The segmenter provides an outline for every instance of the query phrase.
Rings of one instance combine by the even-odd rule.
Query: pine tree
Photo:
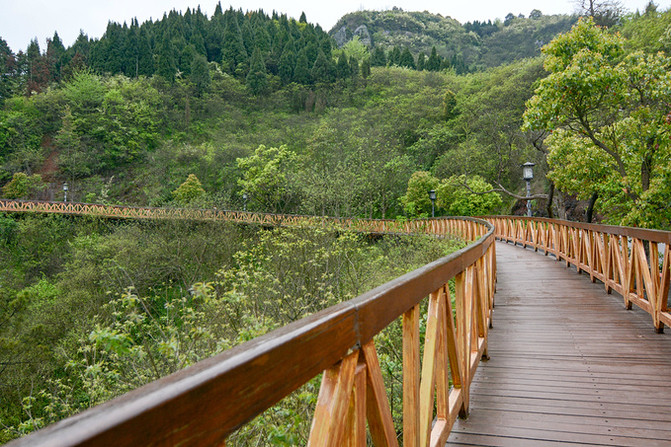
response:
[[[387,59],[384,51],[382,47],[376,46],[374,50],[373,54],[371,57],[370,65],[373,66],[381,66],[383,67],[387,65]]]
[[[417,59],[416,69],[420,71],[425,69],[426,61],[426,56],[424,52],[420,52]]]
[[[255,48],[259,48],[263,54],[269,53],[271,49],[270,38],[265,26],[260,23],[254,31],[254,44]]]
[[[12,96],[14,88],[16,84],[18,76],[16,59],[7,43],[4,39],[0,38],[0,107],[4,102],[4,100]]]
[[[440,70],[441,62],[441,57],[437,55],[437,52],[435,47],[436,46],[432,47],[431,53],[425,66],[427,70],[432,71],[438,71]]]
[[[253,94],[258,95],[266,93],[269,85],[267,77],[266,69],[260,49],[256,48],[253,53],[250,65],[250,69],[246,79],[246,84]]]
[[[295,50],[291,41],[285,47],[279,62],[278,71],[282,83],[287,84],[293,79],[294,69],[296,66],[296,59]]]
[[[314,82],[321,82],[325,83],[332,82],[331,75],[326,57],[322,51],[320,51],[314,64],[311,71],[311,75]]]
[[[190,79],[195,88],[196,96],[201,96],[204,91],[209,87],[211,80],[208,63],[205,56],[201,54],[196,54],[193,59],[191,66],[191,72]]]
[[[306,55],[304,50],[301,50],[297,56],[296,65],[294,69],[294,81],[301,84],[311,84],[311,77],[309,68],[308,63],[308,59]]]
[[[159,45],[157,53],[156,74],[162,77],[166,80],[170,82],[174,81],[177,68],[175,57],[175,51],[171,41],[170,42],[169,36],[165,35]]]
[[[140,29],[138,37],[138,57],[137,74],[149,77],[153,75],[155,71],[155,63],[151,48],[150,40],[146,29],[143,25]]]
[[[51,39],[47,39],[46,62],[49,75],[49,81],[54,82],[60,81],[61,77],[61,69],[63,64],[66,51],[64,46],[57,32],[56,31]]]
[[[349,66],[350,76],[354,79],[358,78],[359,72],[359,63],[357,59],[353,56],[351,56],[349,60]]]
[[[346,56],[344,53],[339,56],[336,68],[336,79],[345,79],[351,76],[350,67]]]
[[[241,33],[243,41],[247,54],[252,54],[254,50],[255,46],[255,35],[254,31],[252,27],[251,21],[246,20],[241,27]]]
[[[44,57],[42,56],[37,39],[35,39],[30,42],[26,53],[27,69],[26,93],[29,97],[34,92],[40,92],[47,86],[49,78],[48,68]]]
[[[407,47],[406,47],[401,54],[398,63],[399,66],[404,67],[410,68],[414,69],[416,67],[415,63],[414,58]]]
[[[398,66],[400,63],[401,56],[401,52],[397,45],[389,52],[387,59],[387,61],[389,66]]]
[[[248,56],[244,44],[241,31],[238,25],[237,14],[230,8],[224,16],[226,20],[226,27],[223,34],[222,57],[222,66],[231,73],[235,74],[238,66],[247,62]]]
[[[371,67],[369,59],[364,59],[364,60],[361,65],[361,75],[363,79],[366,79],[370,76],[371,72]]]
[[[307,21],[305,12],[302,12],[300,16],[299,21],[301,23],[307,23]]]

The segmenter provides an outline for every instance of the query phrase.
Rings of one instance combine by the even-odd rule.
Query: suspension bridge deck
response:
[[[574,267],[567,269],[565,262],[501,242],[496,242],[498,278],[493,324],[488,343],[490,360],[481,364],[472,382],[469,418],[455,422],[447,446],[529,446],[552,445],[671,446],[671,334],[656,334],[650,324],[650,315],[637,308],[626,310],[619,294],[607,295],[601,282],[592,285],[587,274],[577,275]]]

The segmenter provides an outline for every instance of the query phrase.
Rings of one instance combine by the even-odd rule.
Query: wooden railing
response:
[[[668,307],[671,259],[671,232],[636,228],[581,223],[541,218],[491,216],[486,219],[494,224],[496,237],[506,241],[533,247],[554,255],[558,261],[564,260],[567,266],[573,265],[579,273],[584,272],[588,273],[592,281],[600,280],[609,294],[613,289],[624,298],[624,306],[630,310],[633,303],[652,316],[654,326],[658,332],[663,331],[664,325],[671,326],[671,314]]]
[[[354,299],[329,308],[281,328],[84,412],[10,443],[9,446],[138,445],[224,445],[228,435],[323,371],[322,381],[309,440],[309,446],[366,445],[366,424],[375,446],[398,446],[398,441],[373,338],[398,318],[403,320],[403,443],[406,447],[443,445],[457,416],[467,414],[469,407],[469,386],[480,359],[487,356],[487,338],[492,316],[496,271],[493,226],[485,221],[467,218],[441,219],[390,224],[386,220],[367,225],[355,220],[339,220],[358,230],[418,231],[436,234],[460,234],[474,242],[465,248],[376,288]],[[425,324],[423,354],[420,360],[420,305],[428,295],[428,311]],[[23,210],[53,212],[72,209],[43,201],[44,205],[25,205]],[[108,207],[104,211],[146,217],[147,209]],[[83,212],[89,213],[91,205],[81,205]],[[231,216],[250,216],[246,214],[224,212]]]
[[[223,221],[275,227],[280,226],[312,226],[335,225],[341,228],[357,232],[387,234],[394,233],[420,233],[438,235],[455,234],[468,240],[475,239],[475,227],[467,224],[465,220],[456,221],[448,226],[444,219],[418,219],[406,220],[343,218],[277,214],[209,209],[140,207],[66,202],[30,201],[0,199],[0,212],[21,213],[40,213],[78,215],[116,219],[190,220],[213,221]]]

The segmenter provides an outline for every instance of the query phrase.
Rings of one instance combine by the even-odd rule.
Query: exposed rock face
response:
[[[372,47],[373,45],[371,36],[367,27],[365,24],[363,24],[356,28],[353,34],[356,36],[359,36],[359,39],[361,43],[369,47]]]
[[[366,25],[362,24],[356,28],[353,33],[346,25],[341,26],[335,33],[333,37],[336,42],[337,46],[340,48],[355,36],[358,36],[361,43],[369,47],[373,46],[372,38],[370,33]]]
[[[333,36],[336,43],[339,48],[341,47],[349,40],[347,36],[347,26],[343,25]]]

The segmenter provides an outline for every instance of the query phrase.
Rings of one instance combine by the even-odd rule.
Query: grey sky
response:
[[[45,39],[57,31],[66,46],[72,45],[81,28],[90,38],[98,38],[104,33],[108,20],[124,23],[136,16],[141,23],[150,18],[160,18],[164,12],[174,9],[181,11],[201,5],[201,10],[209,16],[213,13],[218,0],[29,0],[0,0],[0,37],[5,39],[14,52],[26,49],[31,39],[37,37],[43,50]],[[475,1],[453,0],[345,0],[333,1],[311,0],[237,0],[221,2],[224,10],[231,6],[245,10],[255,10],[260,8],[269,13],[274,9],[297,19],[304,10],[309,22],[318,23],[327,31],[346,13],[362,9],[383,10],[396,6],[408,11],[423,10],[455,18],[461,22],[502,18],[509,13],[528,15],[531,10],[538,9],[545,14],[571,13],[574,8],[572,0],[543,1],[539,0],[483,0]],[[624,5],[632,11],[643,9],[649,0],[623,0]],[[656,4],[667,10],[671,4],[671,0],[658,0]]]

